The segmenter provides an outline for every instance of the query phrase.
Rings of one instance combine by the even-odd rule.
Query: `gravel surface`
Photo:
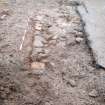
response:
[[[77,10],[78,2],[67,0],[25,0],[11,1],[7,2],[3,0],[0,0],[0,105],[105,105],[105,70],[95,67],[93,55],[91,50],[87,44],[87,39],[84,28],[83,22]]]

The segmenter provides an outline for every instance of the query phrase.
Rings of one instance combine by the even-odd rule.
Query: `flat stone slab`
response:
[[[93,50],[94,56],[96,60],[96,63],[105,68],[105,0],[82,0],[82,4],[84,5],[78,6],[78,10],[82,17],[82,18],[86,25],[85,24],[85,29],[88,36],[89,42],[90,40],[90,45]]]

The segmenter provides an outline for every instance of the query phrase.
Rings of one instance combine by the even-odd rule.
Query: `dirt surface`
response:
[[[78,2],[66,0],[28,0],[8,1],[0,0],[0,105],[105,105],[105,70],[98,68],[96,69],[94,58],[91,50],[87,44],[87,40],[84,28],[83,22],[77,10]]]

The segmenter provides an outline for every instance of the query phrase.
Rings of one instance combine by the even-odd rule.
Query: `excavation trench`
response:
[[[34,18],[29,18],[28,25],[28,27],[26,31],[25,29],[26,33],[25,38],[23,42],[22,51],[22,60],[24,63],[24,67],[27,69],[31,69],[31,63],[33,62],[32,57],[32,56],[34,45],[33,45],[35,41],[35,35],[36,31],[37,31],[35,27],[37,22],[37,19],[35,22]],[[92,66],[95,67],[97,69],[104,69],[103,67],[98,64],[97,63],[96,59],[95,58],[95,52],[94,54],[92,47],[91,49],[90,40],[89,41],[88,37],[89,36],[85,29],[85,23],[83,19],[82,18],[80,11],[79,12],[78,7],[82,5],[85,9],[86,12],[88,12],[87,8],[86,8],[85,4],[84,4],[80,2],[71,2],[73,3],[72,6],[75,7],[75,10],[78,15],[80,18],[80,22],[82,26],[81,25],[82,29],[82,32],[84,36],[85,42],[85,43],[87,46],[89,50],[90,55],[92,59],[91,58]],[[74,4],[76,5],[73,5]]]
[[[24,37],[22,41],[21,50],[20,48],[21,52],[22,56],[21,54],[22,61],[24,64],[24,68],[26,69],[30,69],[31,67],[32,60],[31,57],[33,49],[33,43],[35,39],[34,40],[36,30],[35,29],[35,20],[34,22],[32,18],[29,18],[29,20],[27,24],[29,25],[27,25],[27,29],[26,29],[23,37]]]
[[[99,99],[104,98],[105,90],[104,86],[105,76],[105,70],[96,70],[96,63],[93,52],[90,46],[88,39],[88,35],[85,29],[85,24],[78,9],[79,3],[73,2],[72,3],[67,0],[59,0],[59,4],[57,0],[18,0],[16,11],[12,10],[17,14],[12,14],[8,17],[0,22],[6,24],[1,26],[0,30],[2,37],[0,37],[5,39],[0,42],[4,47],[4,49],[1,45],[0,51],[4,51],[4,53],[1,53],[0,65],[4,62],[5,69],[0,67],[0,98],[2,97],[4,101],[2,105],[105,105],[105,103],[98,100]],[[9,33],[5,33],[6,26],[8,21],[7,32]],[[28,16],[30,16],[27,23],[26,21]],[[12,46],[6,47],[5,48],[5,46],[9,44]],[[25,70],[21,68],[24,66]],[[11,43],[7,42],[11,40]],[[19,50],[19,56],[17,55]],[[20,50],[18,49],[20,45]],[[6,65],[9,63],[11,65]],[[30,13],[34,13],[33,15]],[[21,34],[24,33],[24,35]]]

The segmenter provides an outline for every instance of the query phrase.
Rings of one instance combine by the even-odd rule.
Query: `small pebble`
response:
[[[37,22],[35,29],[40,31],[42,28],[42,24],[38,23]]]
[[[83,38],[77,37],[76,40],[77,43],[79,43],[83,41]]]
[[[98,93],[94,88],[89,94],[90,97],[94,97],[94,98],[98,96]]]
[[[6,16],[6,15],[2,15],[0,18],[2,21]]]
[[[68,82],[67,83],[71,85],[73,87],[77,86],[76,85],[76,81],[74,80],[68,80]]]
[[[34,46],[37,47],[43,47],[44,46],[43,41],[44,43],[44,38],[40,36],[35,36]]]

